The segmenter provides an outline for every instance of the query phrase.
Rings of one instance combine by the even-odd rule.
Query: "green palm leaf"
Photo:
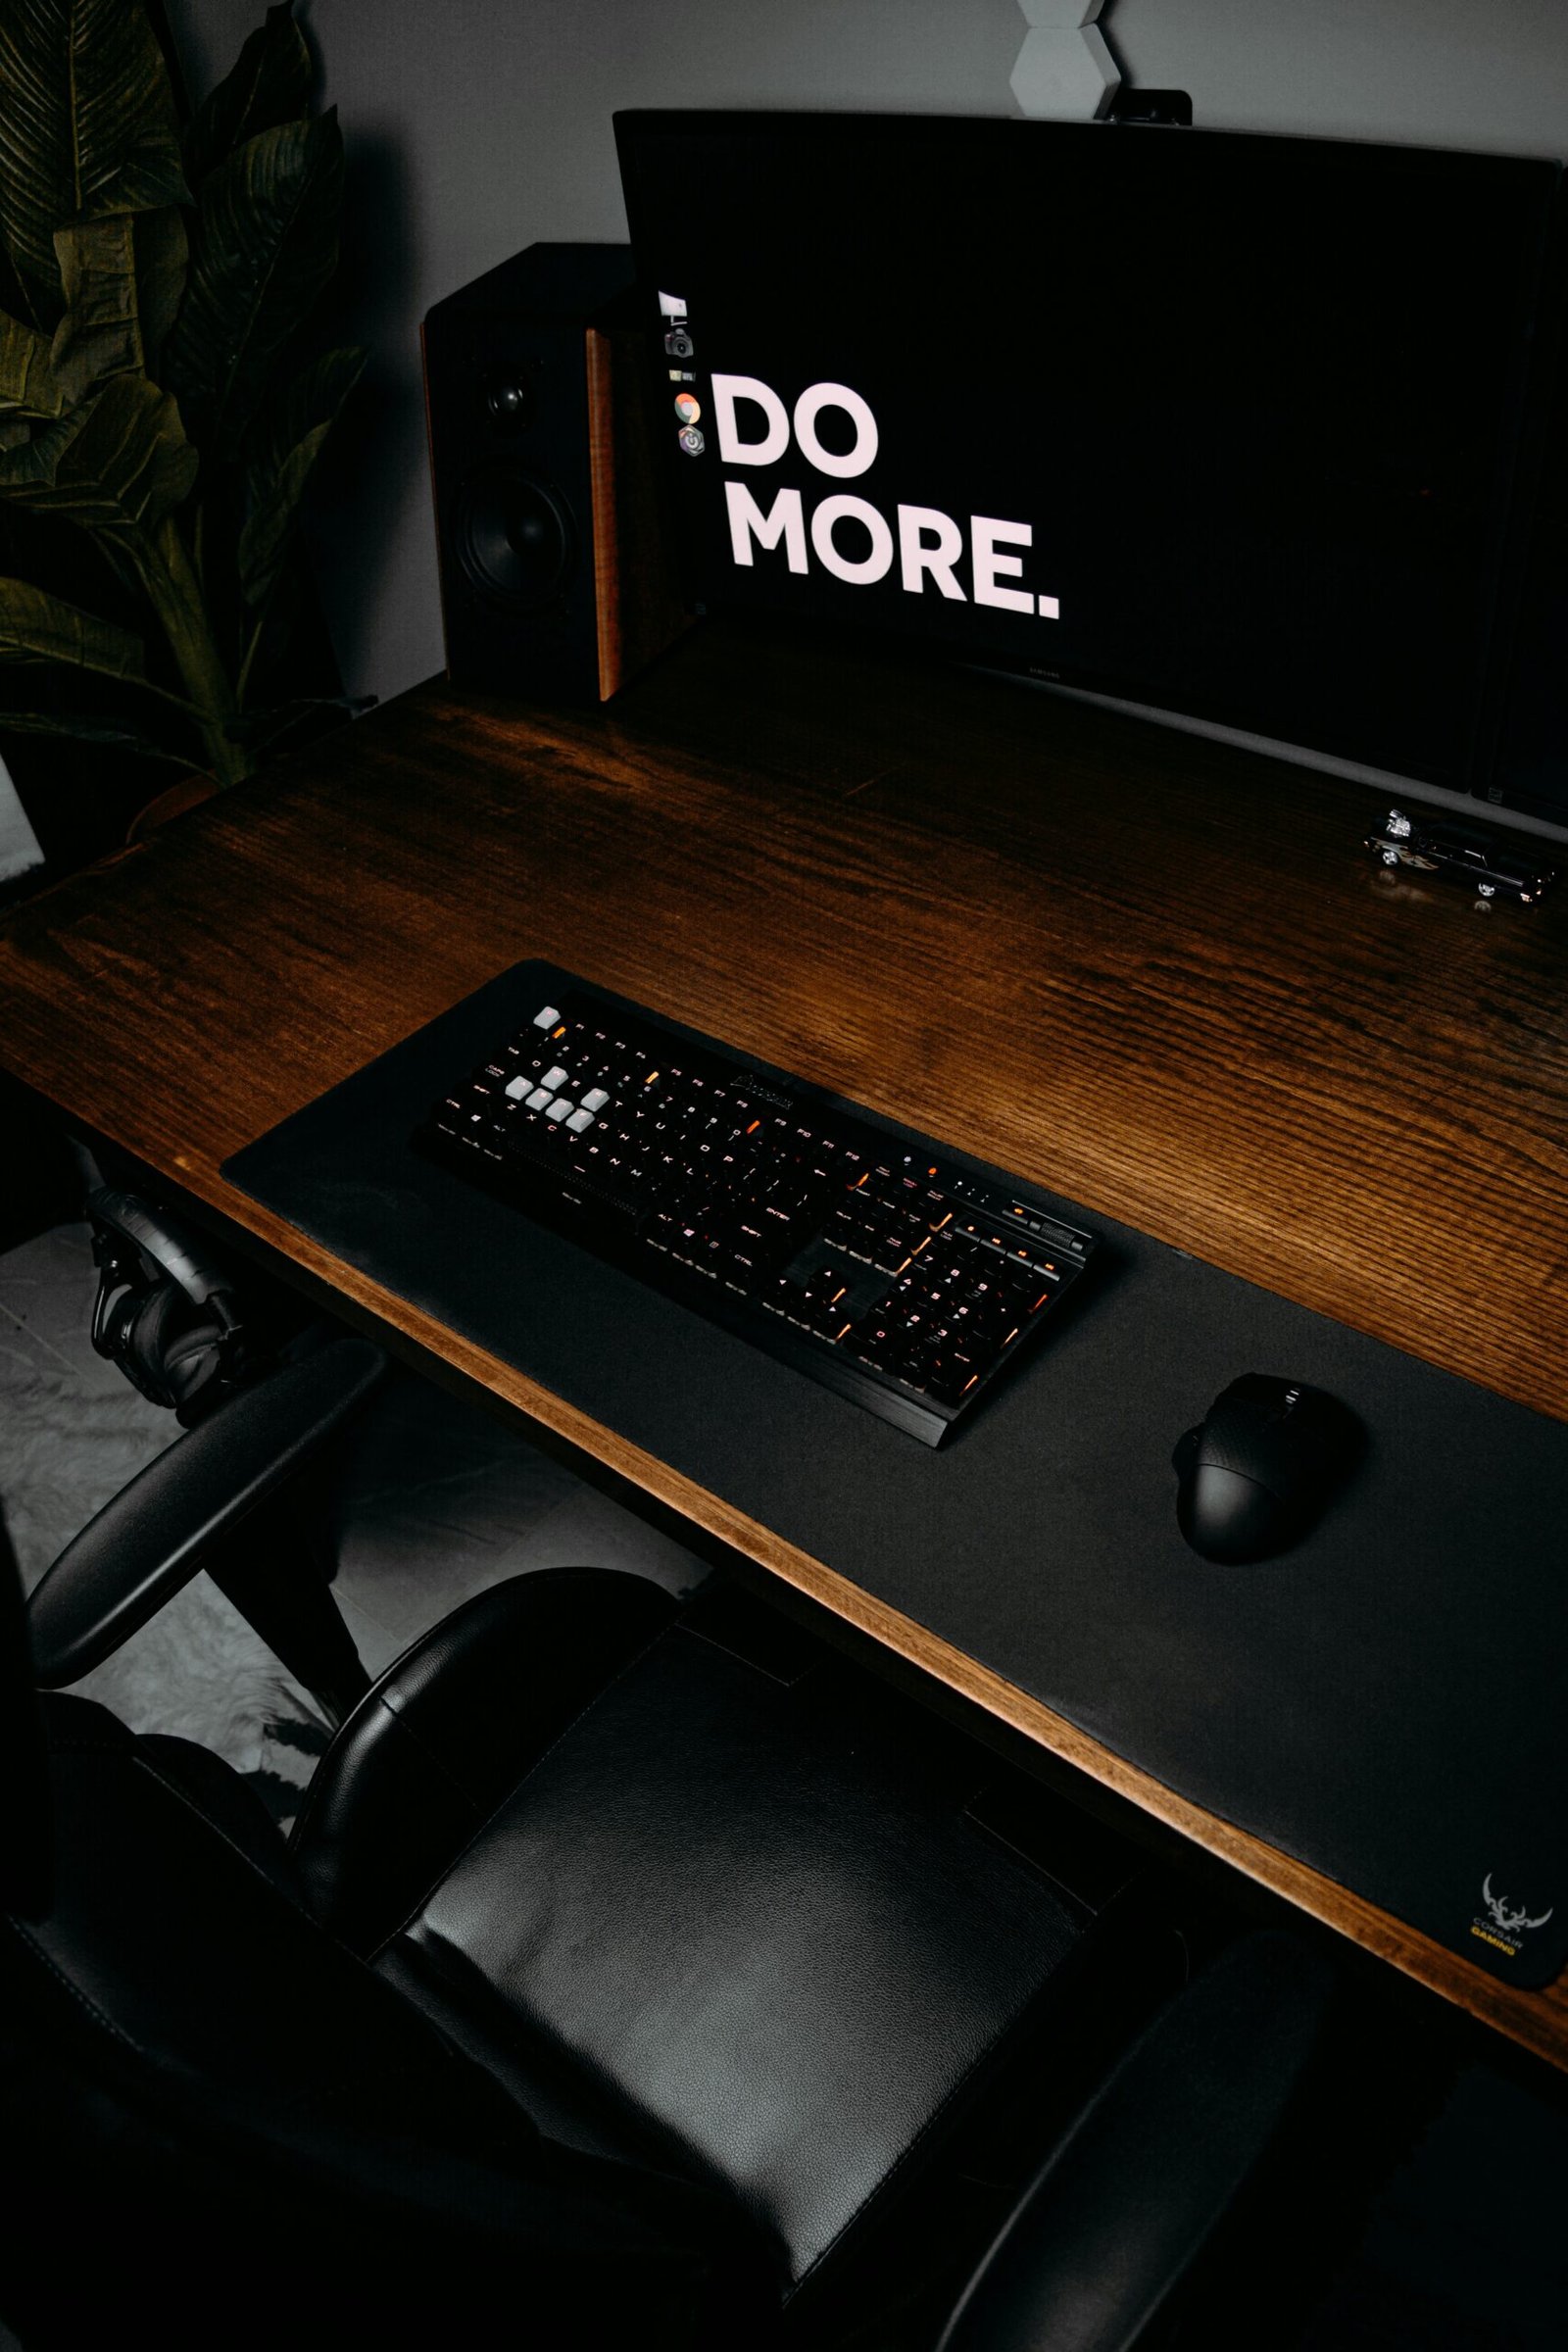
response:
[[[185,214],[179,207],[143,211],[135,215],[135,258],[144,371],[158,377],[164,345],[176,318],[187,281],[189,249]]]
[[[10,0],[0,20],[0,232],[38,325],[53,326],[62,309],[53,238],[63,222],[189,202],[182,173],[172,95],[162,53],[141,9],[125,0]]]
[[[0,417],[50,418],[59,416],[68,405],[67,393],[53,372],[49,340],[24,322],[0,312]]]
[[[119,214],[58,229],[54,240],[67,308],[53,338],[49,357],[55,373],[80,391],[104,376],[141,366],[134,262],[134,215]]]
[[[61,662],[107,676],[141,681],[145,678],[144,646],[136,635],[51,595],[18,578],[0,578],[0,664],[27,662]]]
[[[86,403],[57,422],[41,427],[27,445],[0,457],[0,495],[34,510],[57,513],[91,532],[122,575],[145,581],[159,562],[154,543],[159,527],[193,487],[198,462],[196,452],[185,441],[175,401],[144,378],[127,374],[114,377]]]
[[[0,313],[0,499],[74,525],[94,574],[103,563],[147,611],[148,644],[164,639],[182,692],[148,676],[142,636],[92,612],[25,581],[0,581],[0,663],[50,663],[62,677],[115,679],[149,720],[53,710],[0,714],[0,730],[68,736],[188,761],[194,752],[221,784],[244,779],[285,712],[241,720],[243,690],[278,612],[302,489],[331,422],[362,366],[359,353],[329,353],[272,397],[281,355],[335,270],[344,158],[335,117],[309,120],[313,63],[288,0],[279,0],[184,133],[185,173],[169,74],[143,0],[0,0],[0,276],[15,276],[14,318]],[[169,754],[141,730],[169,726],[188,749]]]
[[[269,8],[265,24],[247,38],[234,69],[198,109],[184,134],[184,158],[189,184],[198,191],[208,174],[254,135],[280,123],[302,118],[307,112],[313,75],[311,58],[301,29],[292,20],[292,0]]]
[[[184,284],[187,242],[182,214],[172,207],[157,212],[114,215],[58,229],[55,240],[67,309],[49,348],[53,375],[73,401],[105,376],[128,370],[152,373],[160,348],[175,314]]]
[[[340,409],[363,369],[367,354],[361,349],[347,348],[325,354],[289,381],[281,396],[265,411],[255,434],[244,476],[245,520],[238,544],[237,563],[242,594],[252,610],[264,601],[277,578],[307,477]]]
[[[336,266],[343,161],[335,111],[315,120],[287,122],[253,137],[209,177],[202,188],[188,292],[165,354],[166,379],[178,395],[195,438],[221,460],[232,459],[267,387],[268,375],[281,348],[327,283]]]
[[[197,453],[185,440],[175,400],[143,377],[127,374],[113,377],[83,405],[57,423],[40,427],[27,446],[0,457],[0,494],[33,510],[60,514],[87,531],[122,578],[136,584],[151,600],[168,640],[219,781],[231,782],[249,770],[224,732],[236,710],[234,690],[221,662],[195,572],[173,513],[191,490],[198,466]]]

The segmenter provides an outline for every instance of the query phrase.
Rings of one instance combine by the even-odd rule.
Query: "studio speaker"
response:
[[[650,428],[651,359],[632,313],[633,267],[625,246],[538,244],[433,306],[422,325],[424,379],[448,674],[454,683],[544,700],[606,701],[687,625],[670,530],[658,494]]]

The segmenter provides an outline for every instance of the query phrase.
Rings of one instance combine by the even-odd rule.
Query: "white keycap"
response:
[[[506,1097],[514,1101],[520,1101],[529,1094],[531,1081],[527,1077],[519,1076],[511,1080],[505,1089]]]
[[[571,1112],[573,1106],[565,1097],[557,1097],[549,1105],[546,1116],[554,1120],[560,1120]]]
[[[534,1018],[533,1025],[545,1031],[556,1025],[561,1017],[557,1007],[546,1005]]]
[[[552,1101],[549,1091],[541,1087],[527,1097],[527,1108],[538,1111]]]
[[[608,1092],[601,1088],[595,1088],[586,1093],[581,1099],[583,1108],[595,1114],[602,1110],[610,1099]]]
[[[542,1086],[547,1090],[553,1091],[564,1084],[568,1073],[564,1068],[558,1065],[547,1072],[541,1081]]]
[[[567,1118],[566,1125],[572,1131],[580,1134],[595,1123],[593,1112],[585,1106],[580,1107]]]

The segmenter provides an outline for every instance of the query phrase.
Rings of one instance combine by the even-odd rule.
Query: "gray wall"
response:
[[[624,105],[797,105],[1004,114],[1017,112],[1007,80],[1027,26],[1012,0],[308,0],[298,9],[321,54],[325,100],[340,105],[351,165],[341,337],[369,343],[373,361],[350,429],[325,459],[312,536],[347,684],[387,697],[441,666],[441,642],[418,383],[417,320],[435,299],[533,240],[617,238],[625,233],[609,118]],[[1318,132],[1560,156],[1568,146],[1568,9],[1563,0],[1108,0],[1102,23],[1131,80],[1190,88],[1198,122],[1213,126]],[[196,91],[225,70],[262,10],[262,0],[172,0]]]

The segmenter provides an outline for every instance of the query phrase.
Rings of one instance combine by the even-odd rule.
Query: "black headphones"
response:
[[[132,1385],[155,1404],[174,1409],[183,1422],[198,1419],[229,1394],[251,1368],[241,1310],[229,1280],[209,1263],[193,1236],[173,1217],[127,1193],[100,1187],[85,1202],[99,1281],[90,1335],[95,1351],[116,1363]]]

